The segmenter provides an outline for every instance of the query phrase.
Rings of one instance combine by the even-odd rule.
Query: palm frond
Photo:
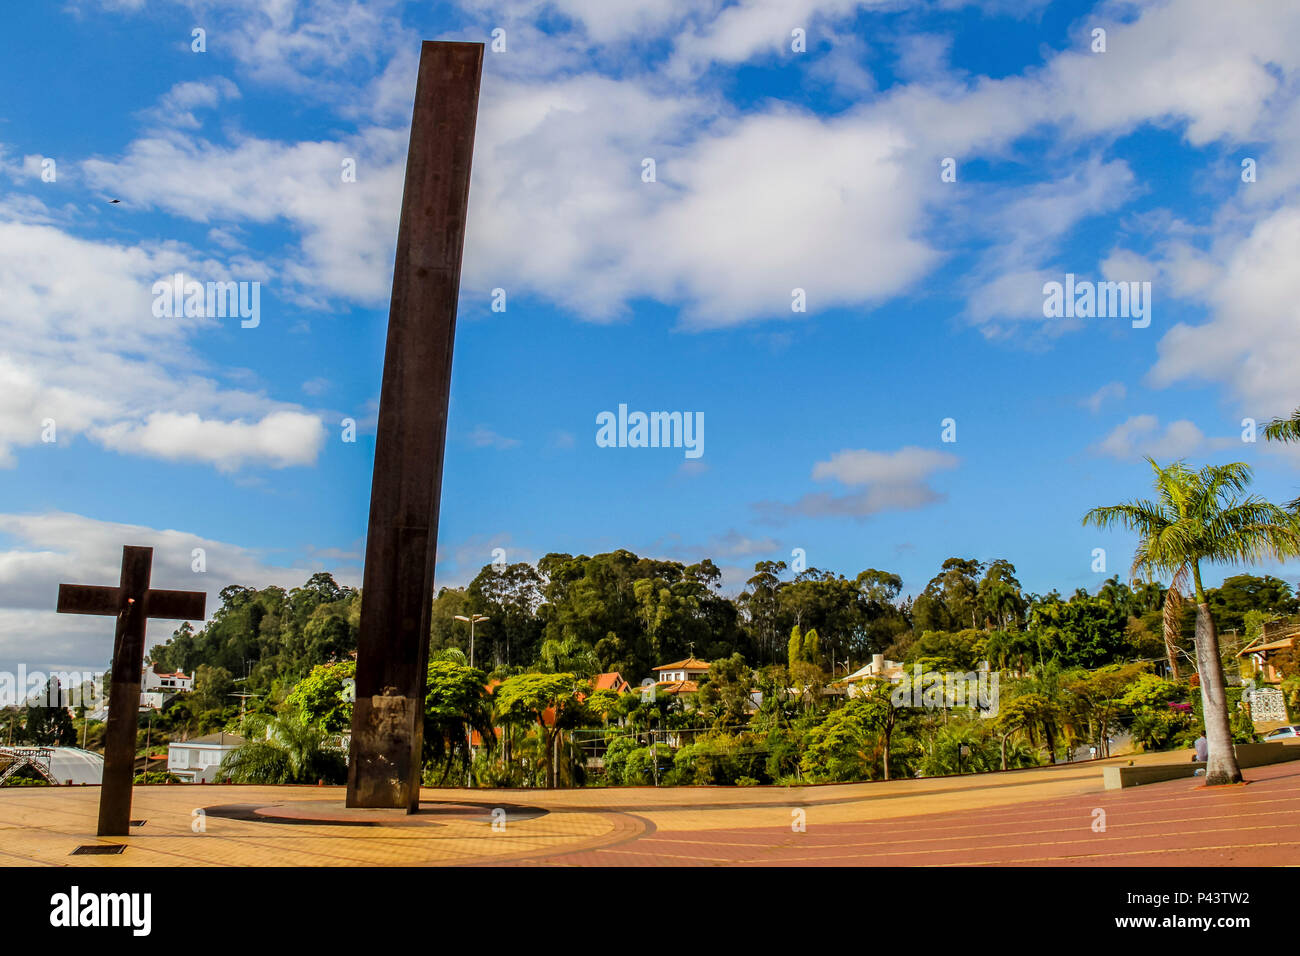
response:
[[[1263,428],[1262,432],[1266,440],[1275,441],[1286,443],[1300,441],[1300,408],[1296,408],[1292,413],[1290,418],[1278,418],[1271,421]]]
[[[1300,556],[1300,514],[1287,511],[1256,496],[1244,496],[1252,478],[1252,468],[1243,462],[1206,466],[1194,472],[1180,460],[1162,468],[1153,458],[1146,458],[1153,471],[1156,501],[1142,499],[1111,506],[1093,508],[1083,516],[1083,524],[1105,528],[1122,527],[1138,535],[1131,572],[1168,572],[1184,580],[1188,569],[1201,561],[1230,564],[1254,564],[1264,560]]]

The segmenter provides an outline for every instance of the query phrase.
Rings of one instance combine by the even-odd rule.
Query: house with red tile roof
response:
[[[593,680],[593,690],[597,691],[604,690],[609,690],[620,695],[629,692],[632,688],[631,684],[618,672],[606,672],[597,675]]]
[[[684,660],[658,666],[652,669],[656,672],[658,683],[695,682],[709,671],[710,663],[691,657]]]
[[[653,668],[656,674],[656,679],[652,685],[648,681],[642,685],[641,692],[646,693],[652,686],[656,694],[678,695],[693,694],[698,691],[698,679],[709,672],[710,663],[691,657],[684,660],[678,661]]]

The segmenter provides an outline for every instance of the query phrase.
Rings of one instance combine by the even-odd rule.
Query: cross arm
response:
[[[201,621],[206,618],[206,593],[174,590],[150,589],[145,596],[145,615],[150,618],[179,619]]]
[[[63,613],[72,613],[115,616],[123,609],[123,601],[120,588],[115,587],[60,584],[56,611]],[[206,616],[206,593],[174,590],[150,589],[145,594],[144,613],[147,618],[178,619],[203,621]]]
[[[116,615],[121,611],[121,588],[106,586],[90,586],[70,584],[60,584],[56,612],[102,615]]]

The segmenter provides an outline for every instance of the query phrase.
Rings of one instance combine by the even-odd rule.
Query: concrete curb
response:
[[[1131,766],[1103,767],[1104,790],[1112,790],[1195,776],[1197,771],[1206,768],[1206,762],[1193,761],[1183,764],[1167,764],[1143,767]],[[1266,765],[1300,759],[1300,746],[1275,743],[1239,744],[1234,747],[1239,767],[1246,768]]]

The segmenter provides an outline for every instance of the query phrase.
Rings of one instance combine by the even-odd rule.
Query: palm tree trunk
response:
[[[554,765],[552,749],[552,743],[554,731],[548,732],[543,721],[539,721],[544,765],[544,787],[551,789],[555,787],[553,772]]]
[[[1195,640],[1208,750],[1206,785],[1211,786],[1238,783],[1243,779],[1235,757],[1226,702],[1226,694],[1215,626],[1196,571],[1196,584],[1198,601],[1195,628]]]
[[[1176,578],[1167,593],[1164,605],[1162,627],[1164,640],[1173,681],[1178,681],[1180,677],[1177,659],[1176,643],[1179,623],[1181,619],[1182,609],[1182,597],[1178,589],[1178,583]]]

